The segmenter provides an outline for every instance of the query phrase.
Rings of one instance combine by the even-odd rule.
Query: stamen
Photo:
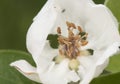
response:
[[[81,41],[81,45],[84,46],[88,44],[88,41],[84,40],[85,41]]]
[[[74,23],[71,23],[67,21],[66,22],[68,29],[72,27],[72,28],[76,29],[76,27]]]
[[[82,30],[83,29],[79,26],[77,26],[73,23],[67,21],[66,24],[68,28],[68,37],[63,36],[61,30],[61,28],[59,27],[57,28],[58,38],[57,38],[59,45],[59,55],[54,58],[53,61],[57,64],[64,60],[66,58],[68,58],[70,61],[68,65],[71,70],[73,70],[77,71],[79,67],[80,63],[78,59],[77,61],[77,57],[80,56],[84,56],[93,55],[93,51],[94,52],[92,49],[82,50],[81,49],[82,46],[86,46],[88,43],[87,39],[88,35],[89,34]],[[77,34],[73,32],[75,31],[72,30],[77,30],[78,32]]]
[[[80,52],[80,56],[88,56],[93,55],[94,51],[93,49],[89,49],[85,50],[81,50]]]
[[[74,35],[75,34],[71,31],[73,30],[68,30],[69,34],[69,37],[73,37]]]
[[[77,29],[76,29],[76,25],[74,23],[66,22],[66,24],[68,28],[68,37],[65,37],[61,35],[61,29],[62,28],[58,27],[57,32],[59,34],[58,41],[60,45],[59,48],[59,54],[61,55],[65,55],[67,58],[72,59],[76,59],[80,54],[80,50],[81,46],[84,46],[88,44],[88,41],[86,40],[88,35],[88,33],[84,32],[80,26],[79,25]],[[76,35],[73,31],[73,30],[77,30],[80,32],[77,34]]]
[[[61,34],[61,28],[59,26],[57,29],[57,33],[60,34]]]
[[[78,30],[81,32],[83,32],[82,28],[79,26],[78,25]]]
[[[58,64],[65,59],[65,56],[57,56],[53,58],[53,61],[57,64]]]

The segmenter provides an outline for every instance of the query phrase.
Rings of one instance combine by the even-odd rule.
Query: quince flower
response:
[[[79,84],[89,84],[92,79],[100,75],[105,68],[108,64],[109,60],[109,57],[118,52],[119,50],[120,42],[119,44],[120,40],[118,29],[118,25],[117,21],[108,8],[101,4],[97,5],[91,0],[48,0],[42,9],[34,19],[34,21],[29,29],[28,33],[27,34],[27,46],[28,50],[31,54],[36,64],[36,67],[31,66],[27,61],[23,60],[19,60],[12,63],[10,65],[14,67],[19,71],[25,76],[30,79],[37,82],[45,84],[68,84],[71,82],[79,82]],[[49,40],[48,42],[47,38],[49,34],[57,34],[58,38],[57,38],[59,45],[58,49],[53,49],[50,45]]]

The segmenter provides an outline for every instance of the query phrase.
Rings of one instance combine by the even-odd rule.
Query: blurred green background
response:
[[[0,49],[13,49],[22,50],[26,50],[26,44],[25,42],[26,38],[26,34],[29,27],[32,22],[32,20],[34,17],[39,11],[43,5],[46,1],[47,0],[0,0]]]
[[[26,51],[26,34],[29,27],[32,22],[32,20],[34,17],[39,11],[46,1],[47,0],[0,0],[0,49],[13,49]],[[102,3],[105,1],[103,0],[93,0],[97,3]]]

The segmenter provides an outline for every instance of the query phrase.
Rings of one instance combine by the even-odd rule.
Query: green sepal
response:
[[[87,33],[85,32],[80,32],[79,35],[81,36],[83,36]]]
[[[87,51],[91,54],[89,55],[93,55],[94,54],[94,50],[92,49],[87,49]]]
[[[104,4],[105,0],[92,0],[97,4]]]
[[[80,82],[80,80],[76,82],[72,82],[74,81],[67,83],[70,84],[79,84]]]
[[[49,34],[47,38],[48,41],[49,39],[50,46],[55,49],[57,49],[59,45],[58,40],[57,41],[58,35],[56,34]]]

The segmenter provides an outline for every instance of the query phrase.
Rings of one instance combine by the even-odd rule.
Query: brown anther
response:
[[[71,23],[71,28],[72,26],[75,30],[76,28],[76,27],[74,23]]]
[[[67,21],[66,20],[67,27],[70,28],[71,27],[71,23]]]
[[[83,32],[82,28],[79,26],[78,25],[78,30],[81,32]]]
[[[57,33],[60,34],[61,34],[61,28],[59,26],[57,29]]]
[[[71,23],[67,21],[66,22],[68,29],[72,27],[72,28],[76,29],[76,27],[74,23]]]
[[[88,41],[82,41],[81,44],[83,46],[87,45],[88,43]]]
[[[84,32],[80,26],[79,25],[77,29],[76,26],[74,23],[71,23],[67,21],[66,23],[68,28],[68,37],[65,37],[61,35],[61,29],[62,28],[58,27],[57,32],[59,36],[58,37],[58,41],[60,45],[59,46],[59,52],[60,54],[65,56],[70,59],[76,59],[78,55],[79,57],[80,53],[80,50],[81,46],[84,46],[88,44],[88,43],[87,39],[86,41],[88,33]],[[82,35],[74,33],[73,29],[74,31],[74,29],[78,30],[78,32],[82,34]]]

